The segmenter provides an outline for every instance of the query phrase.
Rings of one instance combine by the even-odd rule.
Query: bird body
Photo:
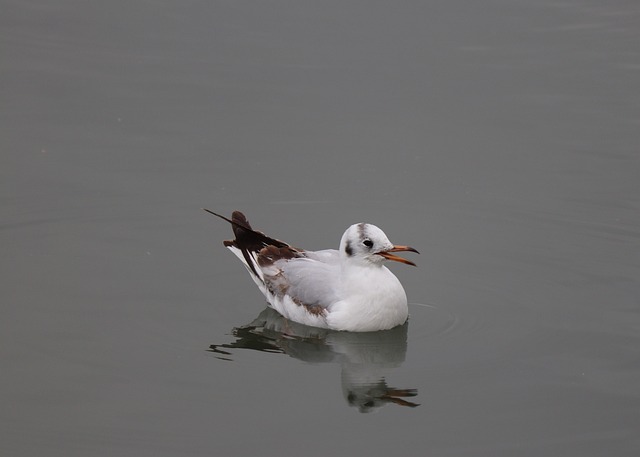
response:
[[[379,228],[371,224],[355,224],[348,228],[342,237],[339,250],[308,251],[296,248],[252,229],[245,216],[240,211],[234,211],[231,220],[212,211],[204,210],[231,223],[236,239],[223,242],[242,262],[270,305],[287,319],[310,326],[330,329],[360,332],[384,330],[403,324],[409,315],[406,294],[398,279],[381,263],[386,259],[414,265],[413,263],[391,253],[399,251],[417,251],[409,246],[394,246]]]

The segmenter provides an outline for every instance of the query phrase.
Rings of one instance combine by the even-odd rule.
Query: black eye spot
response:
[[[366,239],[362,241],[364,242],[363,243],[366,247],[371,248],[373,246],[373,242],[371,240],[367,239]]]

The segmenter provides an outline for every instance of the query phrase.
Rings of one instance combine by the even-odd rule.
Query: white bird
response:
[[[384,259],[392,260],[415,266],[412,262],[392,253],[401,251],[419,252],[412,247],[393,245],[381,229],[371,224],[361,223],[350,226],[343,235],[338,250],[309,251],[293,247],[282,241],[272,238],[252,229],[244,214],[234,210],[231,220],[205,208],[206,211],[231,223],[235,239],[223,242],[243,263],[272,308],[289,320],[315,327],[358,332],[385,330],[403,324],[408,316],[407,298],[401,283],[383,264]]]

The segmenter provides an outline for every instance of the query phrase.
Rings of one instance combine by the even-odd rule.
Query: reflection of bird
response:
[[[341,384],[344,397],[350,406],[354,406],[361,412],[371,412],[389,403],[402,406],[415,407],[419,405],[404,398],[417,396],[416,389],[398,389],[387,385],[386,376],[404,362],[407,348],[407,333],[408,323],[389,330],[376,332],[341,332],[310,327],[288,321],[271,308],[266,308],[255,320],[246,326],[235,328],[233,334],[236,338],[235,342],[219,345],[211,345],[209,350],[225,360],[231,360],[229,349],[249,349],[274,353],[283,353],[300,360],[311,363],[336,363],[342,365]]]
[[[385,259],[416,265],[411,262],[392,253],[400,251],[419,252],[409,246],[394,246],[379,227],[369,224],[355,224],[348,228],[342,237],[339,250],[306,251],[269,237],[252,229],[245,216],[240,211],[234,211],[231,220],[209,210],[204,210],[231,223],[236,239],[223,242],[243,263],[271,306],[288,319],[315,327],[362,332],[389,329],[404,323],[408,315],[407,299],[404,289],[396,277],[382,264]]]
[[[367,381],[370,377],[371,373],[371,365],[358,365],[350,364],[347,367],[343,365],[342,374],[342,392],[349,405],[356,407],[362,413],[368,413],[388,403],[394,403],[401,406],[409,406],[413,408],[420,405],[404,399],[403,397],[415,397],[419,393],[414,389],[398,389],[388,386],[385,378],[376,373],[374,377]]]

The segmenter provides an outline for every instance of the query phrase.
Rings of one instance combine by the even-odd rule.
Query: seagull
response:
[[[207,212],[231,223],[235,239],[223,242],[242,262],[271,307],[287,319],[309,326],[341,331],[364,332],[387,330],[402,324],[407,320],[408,310],[406,294],[400,282],[392,272],[383,265],[384,260],[391,260],[414,266],[413,262],[393,254],[402,251],[419,252],[412,247],[392,244],[383,231],[374,225],[366,223],[353,224],[343,233],[338,250],[332,249],[312,251],[297,248],[253,229],[242,211],[233,211],[231,219],[204,208]]]

